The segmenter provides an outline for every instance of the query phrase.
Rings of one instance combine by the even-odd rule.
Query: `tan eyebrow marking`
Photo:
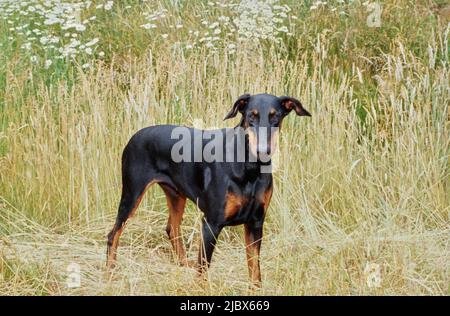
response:
[[[276,112],[277,111],[273,108],[272,108],[269,113],[270,115],[274,115]]]
[[[258,116],[258,111],[255,109],[254,108],[251,112],[252,114],[256,116],[257,114]]]

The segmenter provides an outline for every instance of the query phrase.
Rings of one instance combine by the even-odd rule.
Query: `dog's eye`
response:
[[[279,115],[278,115],[275,113],[270,113],[269,116],[269,120],[271,124],[278,124],[280,120]]]

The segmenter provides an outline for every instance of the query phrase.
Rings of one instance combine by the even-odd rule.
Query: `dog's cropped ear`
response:
[[[241,96],[240,96],[234,104],[232,108],[224,118],[224,120],[235,117],[236,116],[238,111],[241,112],[242,112],[244,108],[248,103],[250,99],[251,95],[249,94],[245,94]]]
[[[278,98],[281,100],[281,104],[288,113],[293,109],[294,109],[297,115],[302,116],[311,116],[311,114],[305,109],[303,107],[299,100],[296,99],[288,96],[282,96]]]

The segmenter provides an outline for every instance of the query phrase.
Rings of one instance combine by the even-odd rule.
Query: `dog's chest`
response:
[[[263,217],[264,213],[267,208],[269,201],[268,195],[271,194],[271,187],[257,184],[249,185],[239,190],[234,189],[232,190],[228,190],[225,197],[225,203],[224,216],[226,221],[230,222],[230,225],[248,222],[252,220],[257,220]]]

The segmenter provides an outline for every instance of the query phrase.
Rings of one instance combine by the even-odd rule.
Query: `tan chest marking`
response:
[[[232,193],[227,193],[226,198],[226,202],[224,216],[225,214],[225,219],[230,219],[234,217],[239,211],[247,202],[247,198],[246,198],[242,196],[236,195]]]

